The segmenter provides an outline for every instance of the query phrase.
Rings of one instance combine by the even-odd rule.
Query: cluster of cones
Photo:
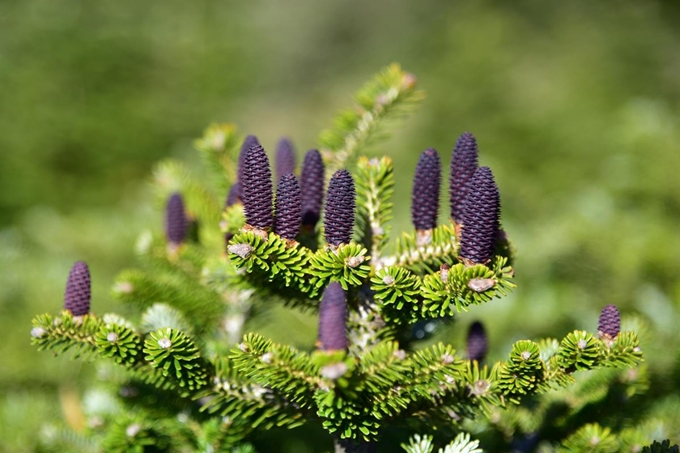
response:
[[[325,169],[319,150],[312,149],[305,154],[299,181],[295,174],[295,154],[291,142],[284,138],[277,143],[275,163],[277,186],[274,198],[270,165],[266,152],[255,137],[251,135],[245,139],[239,155],[237,180],[228,193],[226,207],[242,202],[247,225],[254,230],[271,231],[292,242],[302,230],[313,231],[320,219],[324,196],[324,181]],[[472,263],[486,263],[491,258],[500,230],[500,196],[490,167],[478,167],[478,146],[473,134],[465,133],[457,141],[451,159],[449,188],[451,217],[460,229],[460,257]],[[326,204],[324,218],[324,231],[326,242],[335,247],[349,243],[354,225],[355,207],[355,191],[353,178],[347,170],[339,170],[331,177],[326,194]],[[437,151],[431,148],[421,154],[415,173],[412,196],[412,220],[416,230],[425,232],[436,227],[441,179],[441,164]],[[326,288],[319,309],[319,345],[322,350],[342,350],[347,348],[347,296],[339,283],[333,282]],[[90,311],[90,274],[86,264],[80,260],[71,268],[66,288],[64,308],[76,316],[83,316]],[[165,214],[165,229],[168,244],[179,247],[186,238],[189,223],[181,194],[175,193],[169,197]],[[487,335],[481,323],[476,322],[471,325],[468,335],[468,358],[480,361],[485,357],[488,347]],[[616,338],[620,329],[620,316],[615,306],[609,305],[603,309],[598,326],[599,335],[604,338]]]

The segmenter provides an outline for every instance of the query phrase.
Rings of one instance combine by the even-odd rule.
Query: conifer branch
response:
[[[358,161],[356,182],[357,196],[356,230],[357,234],[357,242],[363,244],[365,248],[369,250],[375,267],[379,268],[381,264],[380,255],[381,249],[386,245],[390,230],[388,223],[392,218],[393,203],[390,201],[394,191],[394,182],[393,165],[391,159],[385,157],[369,160],[362,156]]]
[[[214,186],[220,191],[225,193],[234,182],[237,168],[238,151],[242,140],[235,125],[223,123],[224,124],[211,124],[204,132],[202,137],[194,142],[194,146],[202,157],[206,168],[211,171],[211,175],[214,180]]]
[[[319,137],[320,148],[326,162],[328,174],[332,174],[340,168],[346,168],[351,165],[357,153],[379,135],[380,125],[388,120],[403,116],[407,113],[424,98],[424,92],[415,89],[416,77],[403,71],[399,65],[393,63],[378,74],[355,95],[356,106],[352,109],[340,112],[334,122],[333,128],[323,131]]]

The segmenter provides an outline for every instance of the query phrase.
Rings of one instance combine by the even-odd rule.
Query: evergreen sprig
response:
[[[377,75],[369,82],[355,95],[356,105],[353,109],[343,111],[339,113],[334,122],[333,128],[323,131],[319,137],[321,151],[327,163],[327,171],[331,174],[341,168],[349,166],[359,151],[363,149],[380,132],[379,127],[387,121],[401,117],[413,109],[424,97],[424,92],[415,89],[416,79],[413,75],[403,71],[399,65],[393,63]]]
[[[380,253],[387,243],[390,231],[389,222],[393,216],[393,204],[391,200],[394,190],[394,172],[392,160],[387,157],[383,157],[379,159],[368,159],[362,156],[357,163],[355,183],[356,181],[357,203],[356,222],[357,242],[361,243],[370,253],[376,266],[380,266]]]

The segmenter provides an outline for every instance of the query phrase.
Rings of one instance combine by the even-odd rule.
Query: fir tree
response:
[[[334,127],[320,134],[320,153],[309,151],[303,163],[300,188],[292,173],[278,179],[275,223],[271,172],[265,151],[252,135],[242,141],[233,125],[213,125],[197,143],[212,178],[196,177],[177,161],[162,162],[155,171],[155,178],[181,188],[182,198],[159,189],[159,196],[168,200],[167,233],[145,237],[138,247],[141,268],[123,271],[114,286],[115,296],[141,313],[135,321],[111,314],[100,315],[89,309],[89,282],[80,263],[68,280],[64,312],[36,316],[31,334],[37,347],[59,353],[70,351],[83,358],[98,358],[112,388],[111,405],[96,412],[97,426],[83,434],[106,451],[253,451],[247,443],[255,431],[319,423],[333,438],[338,452],[374,452],[389,427],[419,434],[402,447],[409,452],[432,452],[434,432],[448,443],[444,452],[477,452],[485,440],[498,451],[509,451],[511,443],[551,436],[544,428],[557,400],[588,380],[577,371],[589,371],[604,392],[613,387],[613,378],[638,365],[642,357],[636,332],[619,329],[612,314],[599,324],[603,335],[587,331],[557,332],[563,339],[521,340],[512,345],[501,360],[482,364],[489,342],[479,324],[470,329],[466,357],[444,342],[423,347],[411,334],[416,324],[454,318],[513,291],[512,248],[499,230],[500,194],[489,167],[478,168],[467,185],[460,237],[450,219],[437,226],[439,158],[434,150],[426,150],[416,173],[414,205],[414,233],[407,233],[389,249],[389,221],[392,217],[393,165],[389,158],[371,159],[356,156],[390,118],[407,113],[422,97],[414,77],[395,65],[388,67],[357,94],[357,106],[341,114]],[[246,320],[258,309],[277,303],[319,314],[318,347],[303,351],[244,330]],[[610,428],[584,422],[554,442],[565,451],[613,451],[620,446],[650,444],[643,427],[631,426],[615,437]],[[315,247],[295,241],[300,223],[312,228],[319,218],[324,184],[321,154],[330,175],[322,231],[307,230]],[[186,206],[199,220],[201,241],[185,241],[181,226]],[[241,193],[224,206],[224,192],[240,183]],[[463,430],[473,428],[484,440],[472,440]],[[578,406],[562,418],[577,423]],[[61,450],[83,451],[75,441]],[[450,189],[457,193],[461,178],[453,178]],[[626,388],[634,393],[642,388],[630,380]],[[601,450],[588,450],[596,438]],[[569,402],[587,403],[573,395]]]

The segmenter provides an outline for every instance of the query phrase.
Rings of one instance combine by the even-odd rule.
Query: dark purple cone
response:
[[[225,207],[229,207],[241,202],[242,192],[241,183],[235,182],[230,188],[225,203]]]
[[[304,158],[301,172],[300,183],[302,202],[302,225],[309,227],[314,228],[319,220],[323,203],[324,187],[324,179],[325,169],[321,155],[318,150],[312,149],[307,152]]]
[[[412,192],[412,204],[411,208],[412,222],[417,230],[428,230],[436,227],[439,204],[439,197],[441,178],[441,168],[439,155],[435,149],[429,148],[422,153],[418,162],[415,173]]]
[[[277,144],[275,158],[275,167],[277,182],[285,175],[289,173],[294,174],[295,172],[296,163],[295,154],[292,142],[286,138],[281,138]]]
[[[69,274],[66,286],[64,301],[64,309],[69,310],[73,316],[82,316],[88,314],[90,308],[91,292],[91,282],[89,270],[87,264],[82,261],[78,261],[72,267]]]
[[[611,304],[604,307],[599,317],[598,324],[598,331],[603,335],[614,338],[620,333],[620,314],[616,306]]]
[[[485,263],[490,259],[493,253],[499,230],[500,206],[500,196],[492,172],[489,167],[479,167],[471,179],[468,186],[468,193],[462,215],[462,228],[460,240],[460,256],[476,263]]]
[[[462,223],[462,214],[464,202],[467,194],[467,184],[470,179],[478,167],[478,146],[475,137],[468,132],[464,132],[458,139],[454,148],[450,166],[449,194],[450,200],[451,218],[458,223]]]
[[[286,239],[293,240],[299,232],[301,223],[301,197],[300,188],[297,179],[291,172],[282,176],[278,182],[275,202],[276,210],[275,225],[274,230],[276,234]]]
[[[244,163],[242,186],[242,198],[246,222],[250,226],[262,229],[271,227],[273,222],[272,211],[273,193],[270,167],[268,158],[263,148],[259,144],[255,144],[247,151]]]
[[[480,321],[476,321],[470,325],[467,336],[467,351],[468,359],[472,360],[476,360],[479,362],[483,361],[486,356],[488,349],[488,342],[486,333],[483,325]]]
[[[260,145],[258,139],[253,135],[248,135],[244,140],[239,155],[238,159],[237,176],[237,182],[242,184],[243,180],[244,172],[244,166],[246,155],[249,149],[254,145]]]
[[[343,350],[347,348],[348,342],[346,330],[347,312],[346,295],[340,284],[336,282],[331,282],[325,290],[319,309],[319,330],[318,339],[322,350]]]
[[[354,225],[355,217],[355,190],[353,178],[347,170],[341,169],[334,173],[329,183],[327,195],[324,221],[325,235],[325,239],[328,244],[336,246],[349,243]]]
[[[179,193],[174,193],[170,196],[166,208],[165,229],[166,227],[166,237],[169,242],[175,245],[181,244],[184,240],[186,236],[188,227],[188,220],[187,220],[182,197]]]

